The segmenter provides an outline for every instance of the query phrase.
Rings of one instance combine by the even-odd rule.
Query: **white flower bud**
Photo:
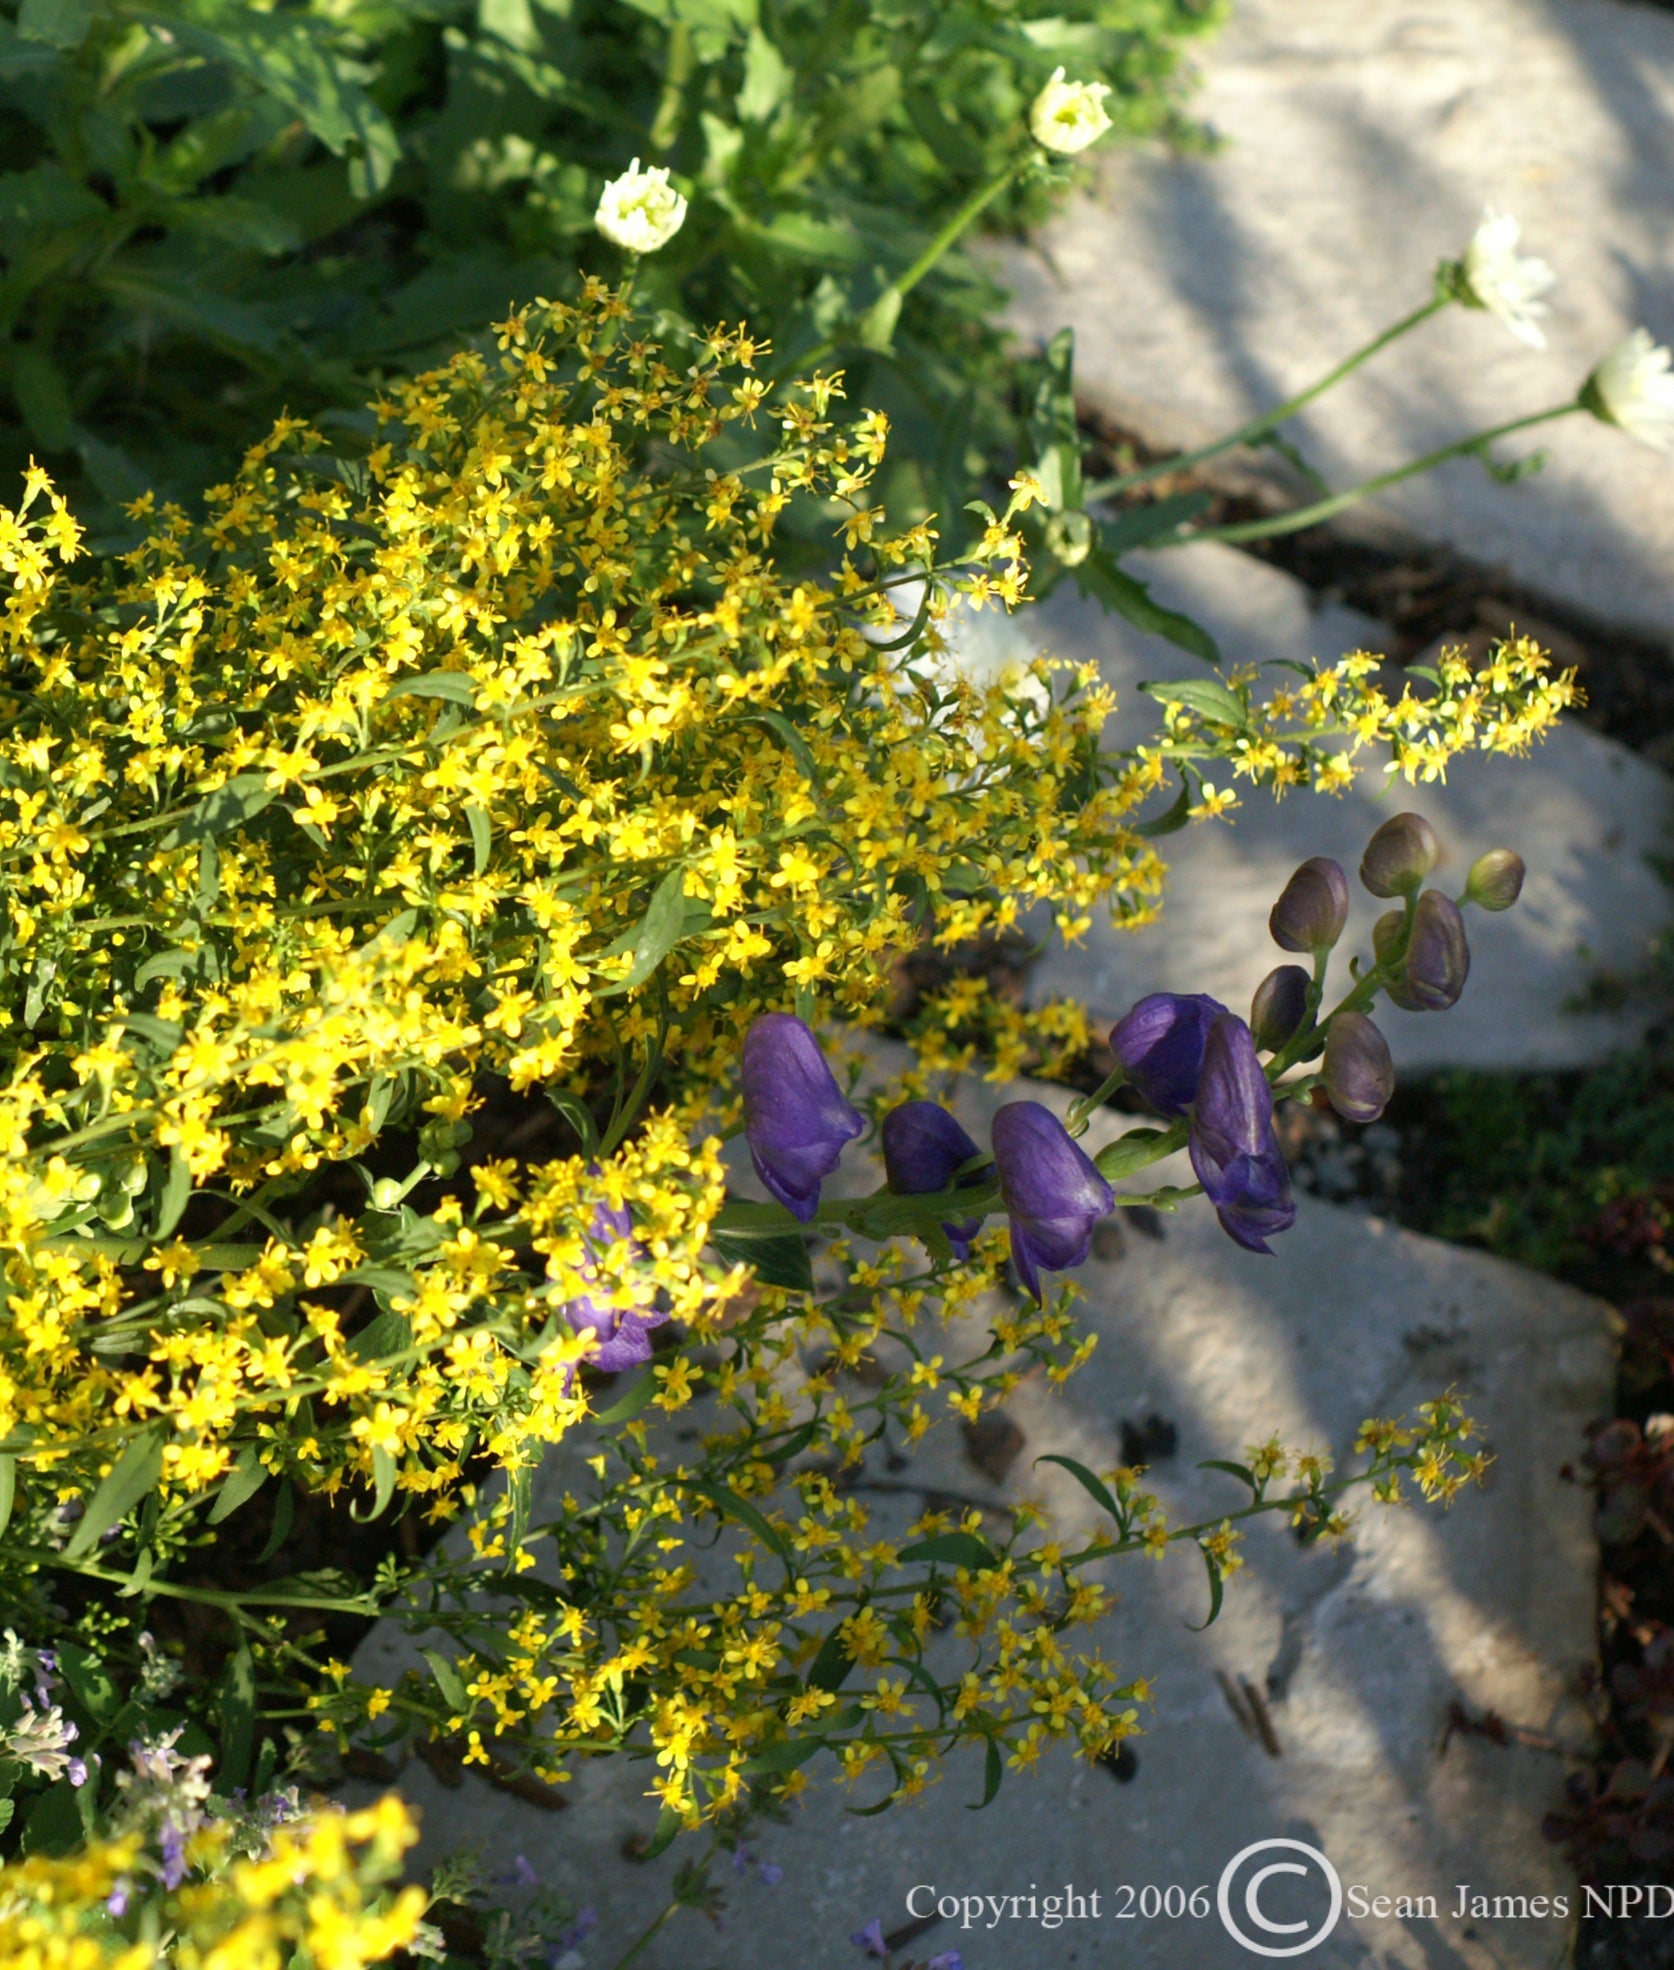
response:
[[[1539,297],[1556,284],[1556,275],[1543,260],[1516,252],[1521,227],[1514,217],[1488,209],[1467,247],[1459,268],[1467,304],[1481,307],[1499,318],[1515,337],[1532,347],[1543,348],[1546,340],[1535,319],[1548,311]]]
[[[608,241],[638,256],[660,250],[679,230],[687,213],[687,200],[669,184],[669,169],[657,166],[642,170],[637,156],[627,172],[605,184],[595,215],[595,226]]]
[[[1640,326],[1604,358],[1588,379],[1580,397],[1583,404],[1603,421],[1613,423],[1641,442],[1658,449],[1674,449],[1674,375],[1670,374],[1671,355],[1668,348],[1654,343],[1648,331]]]
[[[1074,155],[1094,143],[1111,128],[1111,120],[1103,107],[1103,99],[1112,92],[1108,84],[1067,82],[1061,65],[1037,96],[1030,114],[1030,130],[1036,142],[1046,149],[1062,155]]]

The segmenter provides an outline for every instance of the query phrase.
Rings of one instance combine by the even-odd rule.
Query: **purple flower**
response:
[[[961,1165],[980,1155],[978,1146],[949,1111],[933,1101],[911,1101],[894,1109],[882,1120],[881,1141],[889,1189],[903,1195],[934,1193],[947,1189]],[[941,1224],[957,1258],[964,1261],[983,1221],[979,1217]]]
[[[113,1888],[107,1898],[105,1907],[112,1919],[121,1919],[127,1912],[129,1905],[131,1883],[124,1876]]]
[[[1422,892],[1414,909],[1402,976],[1388,987],[1392,1001],[1407,1010],[1447,1010],[1458,1001],[1470,972],[1470,954],[1462,913],[1452,899],[1436,889]]]
[[[555,1946],[557,1952],[561,1954],[578,1948],[597,1924],[597,1914],[592,1905],[583,1907],[578,1913],[575,1922],[562,1931]]]
[[[511,1872],[496,1877],[496,1885],[529,1889],[538,1889],[541,1884],[540,1876],[526,1857],[521,1853],[514,1856]]]
[[[1318,952],[1332,948],[1344,932],[1349,906],[1349,888],[1341,866],[1330,858],[1314,857],[1301,864],[1291,877],[1270,915],[1270,933],[1282,949],[1294,952]]]
[[[598,1337],[598,1345],[585,1358],[587,1367],[613,1374],[651,1359],[650,1329],[667,1322],[667,1313],[656,1309],[622,1308],[585,1294],[564,1304],[563,1313],[575,1333],[590,1327]],[[632,1220],[626,1209],[613,1209],[601,1203],[595,1207],[590,1229],[584,1239],[589,1255],[577,1269],[590,1280],[598,1275],[593,1259],[613,1244],[631,1236]]]
[[[929,1960],[925,1970],[964,1970],[962,1955],[959,1951],[955,1950],[941,1953]]]
[[[783,1879],[783,1868],[777,1864],[764,1861],[759,1864],[758,1871],[759,1877],[763,1884],[772,1887],[779,1885]]]
[[[1380,1119],[1395,1087],[1395,1073],[1389,1046],[1376,1025],[1366,1015],[1351,1011],[1338,1013],[1332,1021],[1325,1044],[1322,1071],[1323,1085],[1334,1109],[1346,1119],[1363,1125]]]
[[[741,1071],[746,1137],[755,1170],[770,1193],[802,1223],[811,1222],[817,1208],[821,1181],[836,1168],[844,1145],[864,1131],[865,1121],[843,1096],[811,1030],[799,1019],[783,1013],[758,1017],[744,1040]]]
[[[1303,968],[1295,965],[1284,965],[1273,970],[1258,987],[1252,1003],[1250,1023],[1258,1048],[1275,1053],[1282,1051],[1300,1030],[1307,1017],[1307,1002],[1310,986],[1309,976]]]
[[[1274,1130],[1272,1094],[1248,1026],[1233,1014],[1223,1014],[1210,1029],[1189,1135],[1191,1163],[1227,1234],[1248,1250],[1268,1254],[1267,1237],[1291,1227],[1297,1215],[1288,1173]]]
[[[1157,993],[1140,1000],[1110,1032],[1109,1047],[1126,1071],[1129,1083],[1161,1116],[1182,1116],[1194,1099],[1209,1027],[1227,1008],[1209,996]]]
[[[66,1765],[66,1773],[73,1788],[79,1789],[86,1783],[89,1775],[87,1763],[78,1757],[70,1757]]]
[[[184,1854],[184,1836],[181,1830],[172,1823],[165,1823],[160,1832],[160,1847],[163,1865],[162,1876],[165,1887],[172,1891],[180,1885],[186,1873]]]
[[[882,1959],[888,1954],[883,1938],[880,1919],[876,1918],[861,1931],[851,1933],[850,1942],[865,1951],[868,1955]]]
[[[1002,1199],[1010,1220],[1012,1257],[1021,1281],[1037,1302],[1042,1299],[1039,1272],[1071,1269],[1087,1259],[1093,1226],[1114,1208],[1114,1192],[1055,1116],[1039,1102],[1021,1101],[1003,1105],[994,1116],[991,1140]]]

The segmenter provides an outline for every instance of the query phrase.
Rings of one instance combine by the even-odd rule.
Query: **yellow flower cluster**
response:
[[[321,1970],[361,1970],[414,1941],[428,1899],[421,1888],[385,1889],[418,1833],[402,1804],[393,1794],[361,1813],[323,1811],[276,1831],[265,1856],[226,1860],[227,1827],[212,1823],[191,1838],[189,1858],[208,1878],[147,1897],[130,1881],[140,1842],[134,1835],[98,1841],[63,1859],[36,1855],[0,1868],[0,1960],[11,1970],[274,1970],[302,1960]],[[120,1882],[129,1886],[133,1907],[127,1921],[109,1916],[106,1902]]]

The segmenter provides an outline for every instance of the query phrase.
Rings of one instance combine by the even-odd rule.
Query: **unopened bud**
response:
[[[1462,915],[1457,905],[1441,891],[1427,890],[1420,896],[1414,914],[1402,979],[1389,995],[1407,1010],[1445,1010],[1457,1003],[1470,971],[1470,955]]]
[[[1420,886],[1439,859],[1440,844],[1431,825],[1416,813],[1402,813],[1391,818],[1376,830],[1366,846],[1360,869],[1361,882],[1372,895],[1382,898],[1405,896]]]
[[[404,1186],[391,1177],[378,1178],[371,1189],[371,1201],[375,1209],[382,1211],[395,1210],[403,1200]]]
[[[1466,894],[1469,900],[1484,909],[1497,912],[1510,908],[1519,898],[1526,873],[1524,860],[1512,850],[1494,849],[1483,854],[1472,865],[1466,878]]]
[[[1257,988],[1251,1007],[1250,1025],[1258,1049],[1274,1053],[1282,1051],[1296,1035],[1307,1016],[1307,1000],[1310,984],[1309,974],[1298,965],[1283,965],[1271,972]]]
[[[1386,964],[1392,961],[1399,948],[1406,920],[1404,910],[1393,910],[1380,917],[1374,926],[1372,936],[1374,954],[1378,963]]]
[[[1317,953],[1329,949],[1339,940],[1347,920],[1349,897],[1347,881],[1339,864],[1328,858],[1314,857],[1303,863],[1292,876],[1270,914],[1270,931],[1276,943],[1287,951]]]
[[[1352,1011],[1338,1014],[1331,1022],[1326,1038],[1322,1071],[1324,1088],[1333,1107],[1345,1119],[1362,1124],[1376,1121],[1381,1116],[1394,1089],[1395,1077],[1391,1052],[1383,1035],[1367,1015]]]

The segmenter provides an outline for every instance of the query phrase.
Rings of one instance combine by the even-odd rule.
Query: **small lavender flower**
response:
[[[1270,1254],[1267,1237],[1291,1227],[1297,1216],[1287,1169],[1274,1132],[1272,1092],[1258,1060],[1254,1039],[1246,1023],[1229,1013],[1215,1021],[1209,1036],[1187,1144],[1192,1163],[1226,1233],[1245,1249]]]
[[[0,1750],[49,1781],[64,1776],[72,1762],[67,1749],[78,1737],[77,1725],[65,1718],[56,1704],[38,1710],[26,1694],[22,1714],[0,1737]]]
[[[783,1868],[775,1863],[764,1861],[758,1864],[758,1876],[763,1884],[770,1887],[779,1886],[783,1879]]]
[[[117,1882],[106,1899],[106,1911],[112,1919],[120,1919],[128,1912],[132,1882],[125,1877]]]
[[[888,1953],[883,1938],[880,1919],[874,1918],[862,1931],[851,1933],[850,1942],[870,1956],[881,1959],[887,1957]]]
[[[170,1821],[162,1827],[159,1842],[162,1861],[162,1877],[165,1887],[171,1890],[179,1887],[185,1876],[186,1868],[184,1849],[185,1836],[183,1830]]]
[[[88,1781],[89,1769],[87,1762],[78,1757],[71,1757],[67,1762],[66,1773],[73,1788],[80,1789]]]
[[[755,1169],[769,1192],[803,1224],[811,1221],[817,1209],[821,1182],[835,1170],[845,1144],[864,1131],[865,1121],[843,1096],[811,1030],[799,1019],[787,1014],[768,1014],[756,1019],[744,1041],[741,1068],[746,1137]]]
[[[964,1970],[963,1959],[959,1951],[953,1950],[941,1953],[930,1959],[926,1966],[926,1970]]]
[[[1114,1208],[1114,1193],[1106,1180],[1049,1109],[1034,1101],[1008,1102],[997,1111],[992,1128],[993,1151],[1001,1195],[1010,1221],[1012,1258],[1024,1287],[1038,1302],[1042,1299],[1039,1272],[1072,1269],[1087,1260],[1094,1225]]]
[[[1184,1114],[1194,1099],[1209,1027],[1227,1008],[1207,994],[1185,995],[1158,992],[1142,999],[1114,1026],[1108,1040],[1112,1052],[1125,1070],[1128,1082],[1157,1113],[1173,1118]]]
[[[912,1195],[940,1192],[948,1188],[960,1166],[981,1154],[977,1145],[949,1110],[932,1101],[913,1101],[893,1109],[883,1120],[880,1133],[888,1187],[897,1194]],[[968,1259],[971,1242],[981,1229],[982,1219],[978,1217],[941,1224],[957,1259]]]

